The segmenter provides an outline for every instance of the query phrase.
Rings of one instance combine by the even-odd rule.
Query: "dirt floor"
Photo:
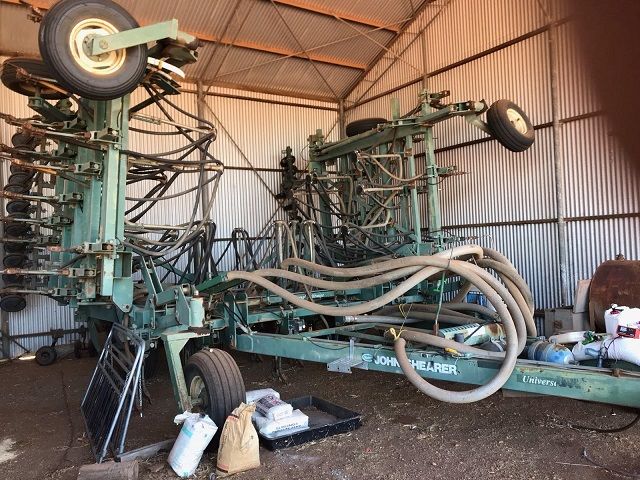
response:
[[[248,389],[272,387],[280,391],[284,398],[312,394],[362,413],[364,426],[353,432],[275,452],[261,448],[261,468],[234,476],[246,480],[269,479],[411,479],[421,477],[432,479],[603,479],[623,477],[591,464],[582,457],[583,448],[600,463],[629,472],[640,472],[640,456],[636,453],[640,439],[640,425],[617,434],[598,434],[572,428],[572,423],[607,428],[624,425],[633,420],[635,414],[609,406],[556,398],[536,397],[514,398],[497,394],[480,403],[458,406],[436,402],[418,393],[402,376],[361,371],[348,375],[328,373],[321,364],[286,364],[288,385],[271,379],[271,362],[254,363],[245,355],[238,353],[237,358]],[[79,412],[79,405],[95,360],[66,358],[49,367],[41,367],[32,361],[16,361],[0,365],[0,479],[75,479],[80,466],[93,461]],[[179,429],[171,421],[176,412],[165,365],[148,385],[154,403],[145,405],[142,418],[137,414],[130,431],[126,447],[132,449],[175,437]],[[166,463],[166,453],[141,463],[140,478],[150,480],[178,478]],[[215,465],[215,457],[206,453],[196,473],[196,479],[209,479]]]

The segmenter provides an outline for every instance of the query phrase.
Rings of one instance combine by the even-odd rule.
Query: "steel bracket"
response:
[[[351,368],[358,368],[368,370],[368,363],[359,358],[355,357],[355,338],[349,338],[349,355],[331,362],[327,363],[327,370],[332,372],[343,373],[352,373]]]

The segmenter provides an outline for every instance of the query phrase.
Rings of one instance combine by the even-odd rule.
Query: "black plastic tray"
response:
[[[271,450],[276,450],[302,444],[311,441],[320,439],[354,430],[361,426],[361,414],[314,396],[305,396],[286,401],[295,409],[299,409],[309,417],[309,429],[274,438],[269,438],[259,434],[263,446]]]

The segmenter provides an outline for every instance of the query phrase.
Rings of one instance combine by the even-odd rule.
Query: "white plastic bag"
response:
[[[280,399],[280,393],[271,388],[265,388],[263,389],[252,390],[246,392],[246,404],[252,404],[261,398],[268,395],[272,395]]]
[[[281,400],[277,397],[273,395],[266,395],[255,402],[257,412],[271,420],[278,420],[290,416],[293,411],[293,407],[289,404]]]
[[[200,461],[204,451],[214,436],[218,428],[208,415],[196,413],[185,412],[173,418],[176,424],[184,423],[168,457],[168,462],[176,474],[183,478],[191,476],[195,471]]]
[[[257,427],[261,435],[270,436],[283,431],[287,431],[292,433],[295,431],[300,431],[308,428],[309,417],[296,408],[290,416],[277,420],[271,420],[261,415],[254,418]]]
[[[574,346],[572,352],[576,361],[578,361],[597,358],[601,348],[603,349],[603,357],[609,359],[626,361],[640,366],[640,339],[627,338],[621,337],[609,337],[602,341],[594,342],[585,345],[578,343]]]

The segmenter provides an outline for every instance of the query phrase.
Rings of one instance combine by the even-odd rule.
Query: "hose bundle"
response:
[[[234,271],[227,274],[227,280],[237,279],[254,283],[279,296],[290,303],[322,315],[343,316],[358,316],[384,307],[424,281],[447,272],[458,276],[466,282],[457,297],[464,296],[473,285],[483,294],[495,309],[505,331],[506,352],[492,352],[456,342],[422,331],[401,329],[398,333],[392,329],[387,332],[387,336],[393,338],[395,351],[400,367],[409,380],[422,392],[439,400],[455,403],[467,403],[480,400],[494,393],[504,385],[513,371],[518,356],[524,349],[527,336],[536,334],[533,312],[532,294],[525,282],[510,262],[502,255],[494,250],[474,245],[467,245],[440,252],[434,255],[398,258],[360,267],[344,268],[321,265],[295,258],[285,260],[282,264],[283,269],[265,269],[252,272]],[[406,352],[406,341],[470,354],[482,358],[502,359],[502,363],[496,375],[486,384],[468,391],[449,391],[434,386],[421,377],[412,367]],[[403,279],[392,288],[376,299],[346,306],[322,305],[295,295],[271,281],[268,277],[285,278],[309,287],[337,290],[344,290],[370,287]],[[289,271],[290,266],[310,272],[316,276],[308,276]],[[418,308],[429,315],[429,308]],[[332,279],[321,279],[318,275],[328,276]],[[492,269],[496,276],[487,271]]]

